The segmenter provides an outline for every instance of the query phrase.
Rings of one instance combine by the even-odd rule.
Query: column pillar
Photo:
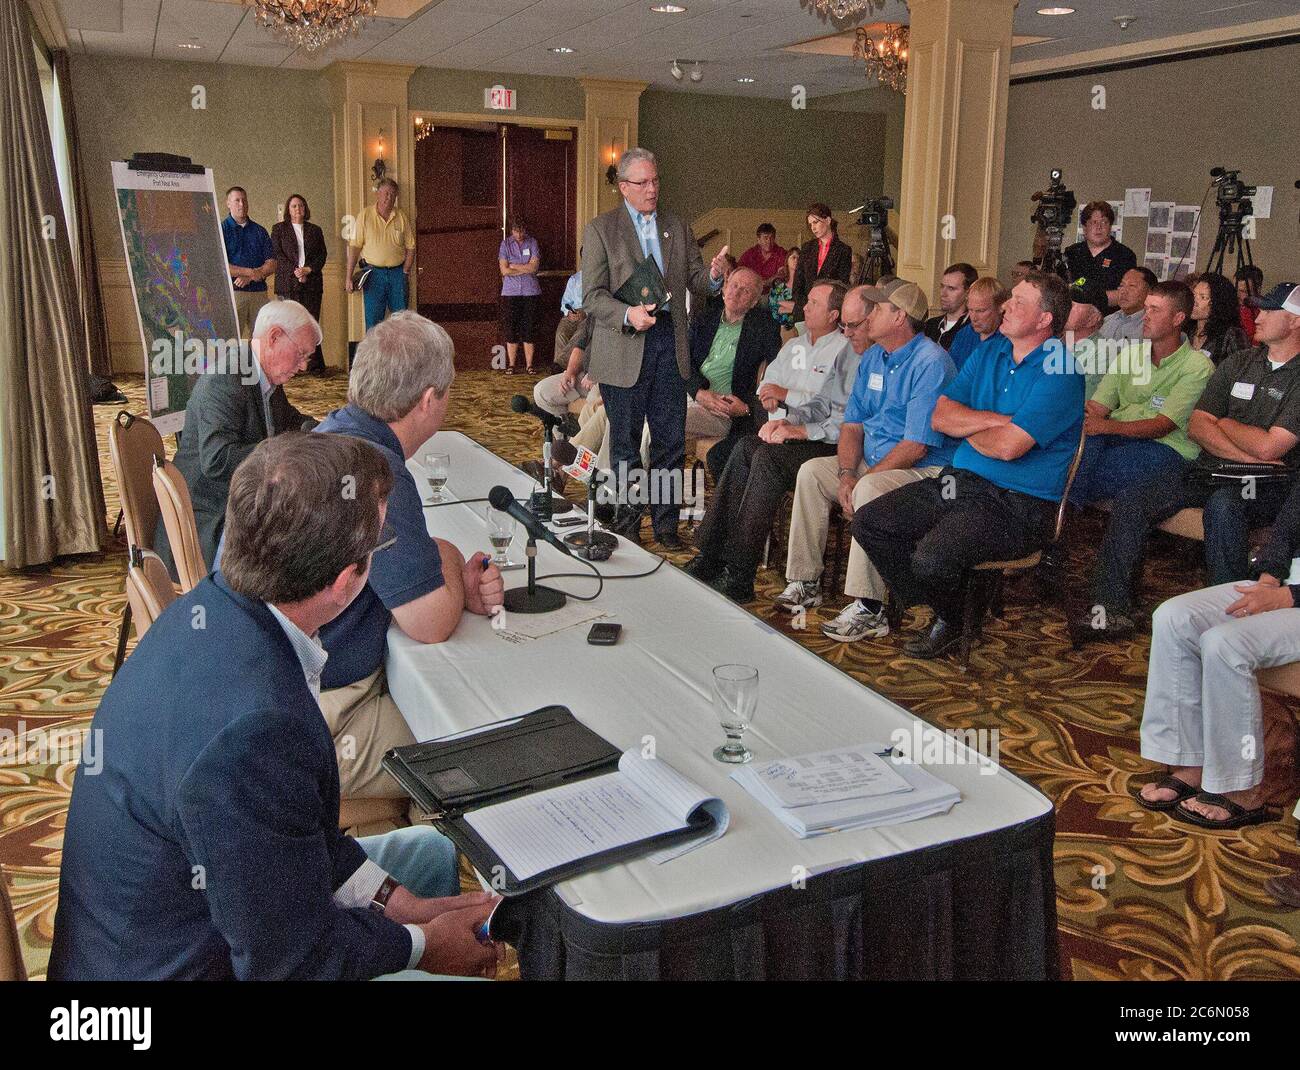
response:
[[[921,284],[936,309],[938,286],[944,267],[953,262],[967,261],[984,274],[996,274],[998,251],[1013,14],[1018,0],[910,0],[910,52],[905,117],[899,231],[898,275]]]
[[[649,83],[593,78],[581,78],[585,99],[584,127],[586,138],[579,164],[578,194],[579,240],[585,224],[597,215],[616,206],[620,199],[617,187],[609,185],[605,176],[608,169],[628,148],[638,146],[639,97]]]
[[[415,226],[414,165],[414,138],[408,108],[408,81],[418,67],[343,61],[331,65],[323,74],[332,116],[336,234],[350,233],[350,223],[365,206],[374,202],[372,167],[379,153],[381,131],[387,174],[400,184],[399,204]],[[361,296],[343,293],[346,243],[339,246],[336,278],[332,278],[327,263],[323,317],[330,331],[324,351],[329,361],[346,368],[347,342],[359,340],[364,335],[364,313]],[[414,303],[415,275],[411,276],[409,299]]]

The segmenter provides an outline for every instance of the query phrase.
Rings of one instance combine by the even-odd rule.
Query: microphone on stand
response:
[[[588,488],[587,517],[587,531],[570,534],[563,539],[573,554],[587,561],[606,561],[612,554],[618,543],[618,537],[611,533],[595,531],[595,509],[597,494],[597,474],[596,455],[585,447],[576,447],[571,442],[561,441],[553,446],[553,456],[567,474],[585,483]]]
[[[572,510],[573,504],[561,496],[552,494],[551,485],[551,452],[554,433],[558,430],[568,434],[573,419],[570,413],[561,418],[541,408],[523,395],[514,395],[509,403],[513,412],[523,415],[532,415],[543,424],[542,474],[542,491],[531,496],[529,507],[540,520],[549,521],[553,514],[563,513]]]
[[[527,587],[507,589],[504,596],[504,606],[507,611],[528,614],[550,612],[563,607],[568,599],[562,591],[536,584],[536,571],[537,539],[543,539],[570,557],[573,552],[531,512],[520,505],[508,488],[499,485],[493,487],[487,497],[492,507],[508,514],[523,526],[528,535],[526,548],[527,564]]]

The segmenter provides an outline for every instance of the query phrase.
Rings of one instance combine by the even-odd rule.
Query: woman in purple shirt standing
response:
[[[540,254],[537,240],[528,234],[524,223],[515,217],[510,224],[510,234],[501,244],[499,250],[499,266],[503,281],[501,299],[501,322],[506,341],[508,363],[507,374],[514,374],[519,343],[523,342],[526,370],[529,374],[534,371],[534,352],[533,331],[541,289],[536,274],[539,268]]]

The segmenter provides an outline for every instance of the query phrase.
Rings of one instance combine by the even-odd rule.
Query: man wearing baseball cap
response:
[[[1300,362],[1294,359],[1300,352],[1300,287],[1291,282],[1279,284],[1252,303],[1259,309],[1255,346],[1227,355],[1214,372],[1189,418],[1186,435],[1203,450],[1181,479],[1157,478],[1135,485],[1116,498],[1091,581],[1091,607],[1073,623],[1074,642],[1127,638],[1134,630],[1132,589],[1150,528],[1186,508],[1203,508],[1207,576],[1211,586],[1248,578],[1249,531],[1272,523],[1288,493],[1295,468],[1300,465]],[[1242,465],[1264,466],[1259,474],[1238,468]]]
[[[1071,460],[1079,442],[1083,415],[1083,378],[1075,374],[1053,374],[1049,354],[1058,346],[1071,308],[1070,290],[1060,278],[1035,272],[1016,285],[1004,306],[1002,328],[976,349],[938,399],[932,419],[932,429],[962,441],[939,477],[913,482],[861,506],[854,515],[853,535],[881,574],[900,608],[927,603],[935,612],[930,633],[904,644],[906,654],[931,659],[945,653],[961,639],[964,577],[980,561],[1017,559],[1043,547],[1049,539]]]

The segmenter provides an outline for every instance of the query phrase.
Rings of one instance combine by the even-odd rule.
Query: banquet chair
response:
[[[126,590],[135,623],[138,641],[166,607],[178,596],[175,587],[161,558],[154,551],[131,547],[126,582]]]
[[[182,593],[186,593],[198,584],[208,573],[201,548],[191,499],[184,477],[171,461],[155,459],[153,473],[153,487],[177,571]]]
[[[0,982],[28,980],[18,938],[15,917],[2,870],[0,873]]]
[[[1044,558],[1044,550],[1038,550],[1018,559],[986,561],[977,564],[963,576],[963,631],[960,642],[960,665],[963,672],[969,671],[970,653],[981,625],[984,612],[988,607],[993,606],[995,616],[1000,616],[1002,607],[1002,590],[1007,577],[1026,572],[1038,567]],[[1050,547],[1059,543],[1065,519],[1069,494],[1082,459],[1087,435],[1081,428],[1079,440],[1069,466],[1062,496],[1058,505]],[[981,597],[981,587],[991,595],[986,599]]]
[[[116,479],[121,507],[121,517],[125,524],[128,549],[152,550],[159,512],[151,481],[153,460],[166,458],[161,435],[151,421],[121,409],[110,424],[108,438],[110,460]],[[133,609],[129,598],[123,609],[112,672],[116,674],[123,660]]]

